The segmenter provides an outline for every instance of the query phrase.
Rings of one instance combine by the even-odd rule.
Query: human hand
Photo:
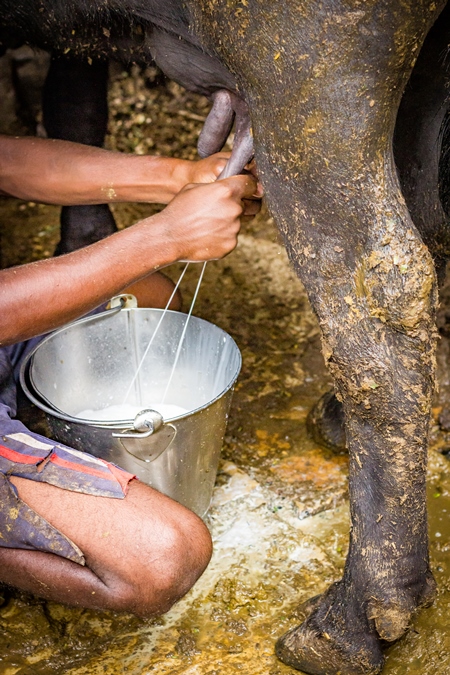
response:
[[[203,159],[189,162],[186,175],[188,184],[207,183],[214,182],[222,172],[226,165],[231,153],[227,152],[220,152]]]
[[[166,208],[159,214],[165,226],[164,234],[168,246],[173,247],[173,260],[201,261],[221,258],[233,250],[237,243],[237,237],[240,227],[240,217],[252,215],[259,210],[260,202],[257,183],[254,177],[249,174],[236,176],[206,184],[192,184],[185,186]]]
[[[174,171],[174,177],[178,185],[180,191],[186,184],[209,183],[216,181],[224,169],[231,153],[227,152],[219,152],[208,157],[197,161],[177,160],[178,163]],[[257,179],[256,166],[254,161],[245,168]],[[262,186],[259,182],[256,195],[260,199],[263,195]]]

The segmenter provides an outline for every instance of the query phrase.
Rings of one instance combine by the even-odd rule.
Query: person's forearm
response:
[[[163,211],[92,245],[63,256],[0,271],[0,345],[5,345],[44,333],[82,315],[132,284],[158,269],[179,260],[201,261],[221,258],[236,247],[241,215],[255,213],[259,210],[259,200],[253,201],[257,188],[256,180],[250,175],[232,177],[209,184],[186,186]]]
[[[168,203],[188,180],[188,162],[176,159],[136,155],[112,152],[98,148],[64,141],[26,137],[20,138],[0,135],[0,192],[27,200],[63,205],[74,205],[132,201]]]
[[[166,233],[164,218],[154,217],[88,247],[63,256],[0,271],[0,302],[2,309],[0,320],[0,347],[49,331],[81,316],[123,290],[127,286],[154,271],[174,261],[177,257],[177,252]],[[148,243],[151,239],[152,243],[150,254]]]

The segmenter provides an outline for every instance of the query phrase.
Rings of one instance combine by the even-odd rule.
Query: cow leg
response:
[[[292,258],[306,287],[322,326],[324,355],[334,377],[336,393],[343,406],[349,455],[349,488],[351,515],[350,547],[342,580],[329,589],[305,623],[279,639],[276,652],[284,662],[305,672],[325,675],[379,673],[383,663],[380,640],[394,641],[405,632],[416,609],[429,603],[434,594],[434,582],[429,568],[425,480],[427,439],[434,373],[436,283],[433,262],[404,206],[389,149],[360,147],[355,134],[356,148],[346,147],[362,161],[352,166],[335,167],[327,182],[316,158],[308,162],[309,176],[304,183],[305,223],[295,230],[285,214],[279,217],[280,202],[274,205]],[[358,131],[365,142],[375,121],[368,110]],[[385,143],[390,133],[380,125],[376,133]],[[328,155],[333,152],[329,138]],[[337,188],[344,199],[336,198]]]
[[[450,254],[450,166],[448,110],[450,105],[448,94],[449,72],[450,66],[446,57],[449,41],[450,5],[442,13],[428,35],[403,95],[397,118],[394,137],[394,155],[402,192],[412,219],[434,258],[439,280],[444,282],[446,263]],[[315,405],[308,418],[308,428],[313,438],[322,445],[341,451],[346,447],[342,406],[333,393],[328,391]]]
[[[49,137],[102,147],[108,120],[107,97],[108,63],[103,60],[95,59],[90,62],[69,55],[53,56],[44,89],[43,100],[44,125]],[[64,206],[61,211],[61,239],[55,251],[56,255],[72,251],[95,242],[116,231],[116,224],[107,204],[100,205]]]
[[[427,0],[392,0],[331,2],[251,3],[251,12],[240,4],[238,13],[232,3],[203,1],[203,15],[197,21],[204,34],[219,23],[230,38],[218,50],[224,60],[239,77],[252,113],[257,162],[271,210],[284,237],[289,256],[303,282],[321,324],[324,351],[344,411],[349,456],[349,485],[351,520],[350,547],[342,580],[328,590],[304,624],[279,639],[276,653],[289,665],[314,675],[356,675],[380,673],[382,666],[381,640],[394,641],[405,632],[414,613],[433,599],[435,585],[429,567],[425,483],[428,428],[434,380],[436,281],[433,260],[411,220],[400,190],[392,153],[392,140],[397,109],[415,58],[432,23],[443,4]],[[277,92],[277,106],[273,105],[273,91]],[[233,25],[238,15],[240,29]]]
[[[450,255],[449,190],[448,113],[450,106],[448,91],[450,67],[447,56],[450,33],[450,5],[444,10],[427,37],[407,86],[400,105],[394,137],[394,154],[403,194],[413,221],[434,258],[439,278],[444,277],[446,262]]]

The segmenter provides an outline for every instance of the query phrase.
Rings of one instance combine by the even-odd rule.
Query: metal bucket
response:
[[[178,361],[164,402],[188,409],[185,414],[169,419],[152,410],[143,412],[132,419],[109,422],[84,420],[75,416],[88,408],[95,410],[121,404],[148,344],[161,318],[162,309],[127,308],[116,311],[109,311],[79,320],[47,336],[24,361],[21,372],[21,384],[29,399],[45,412],[54,437],[62,443],[112,462],[137,475],[139,479],[203,516],[209,508],[234,384],[241,368],[241,356],[235,341],[217,326],[196,317],[190,317]],[[148,402],[159,402],[169,379],[175,356],[187,318],[183,313],[168,311],[164,317],[127,399],[128,403],[148,408]]]

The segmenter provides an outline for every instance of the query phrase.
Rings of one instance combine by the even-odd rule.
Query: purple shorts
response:
[[[35,339],[0,349],[0,547],[43,551],[56,554],[83,565],[85,561],[83,554],[77,546],[21,500],[14,485],[9,480],[9,475],[47,483],[65,489],[86,494],[122,499],[126,494],[129,483],[135,476],[112,464],[68,447],[28,430],[19,420],[15,419],[17,404],[18,372],[23,358],[42,338]]]

